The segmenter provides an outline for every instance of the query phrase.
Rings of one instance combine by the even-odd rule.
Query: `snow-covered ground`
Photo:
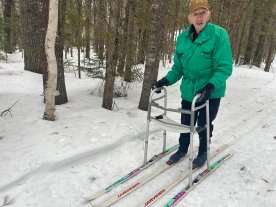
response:
[[[71,73],[66,73],[66,83],[69,100],[68,104],[57,106],[58,121],[52,122],[41,120],[44,109],[42,101],[42,76],[23,70],[23,64],[19,54],[9,56],[8,63],[0,63],[0,113],[14,104],[10,112],[0,118],[0,206],[5,198],[13,201],[9,206],[20,207],[73,207],[90,206],[84,203],[86,197],[105,187],[113,181],[141,164],[143,160],[143,140],[145,136],[146,122],[146,113],[137,109],[140,96],[141,84],[133,84],[127,98],[116,99],[118,110],[110,111],[101,108],[102,98],[91,94],[99,85],[99,81],[87,78],[79,80]],[[178,206],[196,207],[276,207],[276,201],[276,89],[276,77],[274,73],[265,73],[256,68],[250,69],[245,66],[235,67],[232,77],[228,81],[227,95],[223,100],[218,117],[215,122],[215,129],[211,148],[215,149],[224,144],[231,144],[225,152],[233,152],[234,156],[186,197]],[[187,166],[187,159],[179,166],[170,170],[118,203],[113,206],[124,207],[143,206],[143,201],[176,175]],[[150,156],[161,151],[162,135],[159,131],[150,135]],[[178,108],[180,104],[179,84],[168,88],[169,94],[169,106]],[[186,185],[187,180],[172,190],[154,206],[161,206],[182,187]],[[168,133],[168,146],[174,145],[178,140],[178,134]],[[119,190],[136,180],[132,179],[129,183],[118,188]],[[160,164],[142,173],[147,174]],[[272,69],[276,71],[275,61]],[[167,72],[161,68],[161,74]]]

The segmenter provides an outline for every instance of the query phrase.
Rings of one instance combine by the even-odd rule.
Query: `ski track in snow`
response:
[[[8,190],[18,185],[19,184],[25,183],[28,179],[32,178],[37,180],[41,178],[41,174],[44,174],[52,172],[66,170],[66,168],[70,168],[71,166],[75,166],[80,165],[90,160],[95,159],[108,151],[109,152],[127,142],[135,140],[145,136],[145,132],[141,132],[135,136],[126,136],[121,138],[114,143],[95,150],[86,152],[76,155],[73,156],[60,161],[54,162],[45,163],[27,173],[21,176],[15,180],[3,186],[0,186],[0,193],[4,191]],[[154,130],[149,132],[151,134],[156,132],[160,130]]]

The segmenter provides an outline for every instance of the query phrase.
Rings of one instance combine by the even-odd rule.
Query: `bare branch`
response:
[[[10,205],[14,203],[16,201],[12,198],[11,198],[7,195],[4,197],[3,204],[0,205],[0,207],[2,207]]]
[[[0,115],[2,117],[7,116],[5,115],[10,114],[11,118],[12,116],[11,110],[17,103],[18,102],[20,101],[18,100],[13,104],[9,107],[9,108],[2,111]]]

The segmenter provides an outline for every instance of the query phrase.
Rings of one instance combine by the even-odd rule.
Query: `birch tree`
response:
[[[45,49],[47,60],[48,66],[47,71],[48,69],[48,75],[47,86],[45,96],[45,102],[46,100],[45,106],[44,119],[54,121],[55,119],[55,97],[57,94],[56,88],[57,86],[57,63],[55,53],[55,45],[57,32],[58,24],[58,0],[50,0],[49,3],[49,12],[48,27],[45,40]]]

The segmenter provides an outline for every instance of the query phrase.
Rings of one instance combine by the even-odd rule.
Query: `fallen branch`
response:
[[[17,103],[18,102],[20,101],[18,99],[14,104],[7,109],[5,109],[5,110],[1,112],[0,116],[2,117],[8,115],[6,114],[10,114],[11,118],[12,116],[11,110]]]
[[[0,205],[0,207],[2,207],[10,205],[14,203],[15,201],[15,200],[11,198],[7,195],[7,196],[4,197],[3,204]]]

